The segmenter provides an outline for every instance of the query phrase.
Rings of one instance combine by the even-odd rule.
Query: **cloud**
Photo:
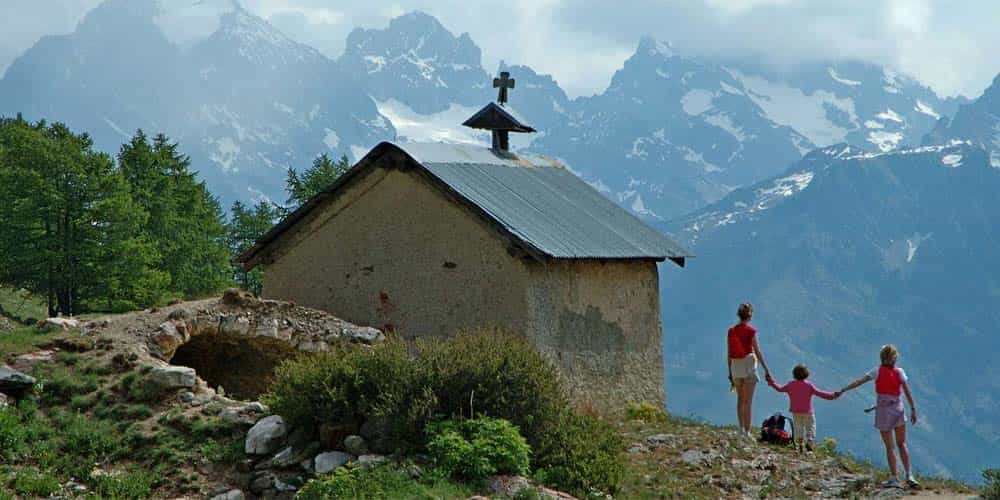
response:
[[[993,54],[1000,45],[1000,30],[994,29],[994,20],[1000,18],[1000,2],[993,0],[881,0],[631,0],[623,3],[600,0],[422,0],[241,0],[246,8],[267,19],[290,36],[333,57],[342,53],[347,34],[356,27],[383,28],[391,18],[412,10],[422,10],[438,17],[444,26],[457,34],[467,31],[483,50],[484,67],[492,71],[501,59],[513,64],[528,64],[537,71],[552,74],[571,95],[585,95],[602,91],[645,33],[673,43],[681,52],[727,59],[763,60],[782,66],[833,59],[858,59],[887,65],[913,75],[945,95],[978,96],[1000,69]],[[2,0],[0,8],[0,69],[44,34],[68,33],[85,12],[100,0]]]

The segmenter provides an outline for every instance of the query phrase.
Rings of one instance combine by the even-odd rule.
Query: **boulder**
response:
[[[394,450],[392,441],[389,430],[389,423],[385,418],[373,417],[365,421],[359,429],[359,433],[365,440],[369,449],[375,453],[384,454],[391,454]]]
[[[256,402],[252,402],[247,405],[223,408],[218,414],[219,418],[228,423],[239,424],[250,426],[258,422],[264,415],[267,411],[266,407],[260,403]]]
[[[369,468],[374,467],[387,461],[387,457],[382,455],[372,454],[364,455],[358,457],[356,461],[357,465],[364,468]]]
[[[0,365],[0,392],[15,399],[19,398],[26,392],[36,383],[36,379],[21,372],[15,370],[5,365]]]
[[[332,425],[330,424],[322,424],[319,429],[319,439],[321,446],[325,449],[338,449],[342,446],[344,439],[348,436],[359,432],[357,425],[349,424]]]
[[[166,358],[170,358],[182,344],[184,344],[188,339],[184,332],[179,331],[176,324],[170,321],[168,321],[160,324],[156,332],[151,335],[151,339],[162,355]]]
[[[367,327],[351,325],[351,326],[344,329],[344,336],[352,341],[370,345],[384,340],[384,336],[381,331],[372,327]]]
[[[349,435],[344,440],[344,450],[349,454],[357,456],[367,455],[369,451],[364,438],[358,435]]]
[[[337,451],[332,451],[319,454],[315,457],[313,461],[316,474],[324,474],[332,471],[354,460],[354,457],[343,452]]]
[[[263,455],[275,452],[283,443],[288,431],[287,427],[281,416],[273,415],[262,419],[255,424],[248,432],[245,444],[245,453],[253,455]]]
[[[306,445],[295,445],[289,446],[276,454],[271,460],[271,466],[279,468],[286,468],[300,463],[305,460],[318,450],[318,443],[311,443]]]
[[[224,493],[213,496],[210,500],[244,500],[245,497],[242,491],[238,489],[233,489]]]
[[[8,406],[8,398],[5,394],[1,393],[0,394],[0,408],[2,408]]]
[[[530,482],[524,477],[520,476],[498,475],[489,479],[490,492],[502,498],[515,498],[522,490],[531,488]]]
[[[79,328],[80,324],[78,320],[71,318],[51,317],[43,320],[38,323],[38,329],[44,332],[59,331],[67,331],[71,329]]]
[[[152,369],[149,374],[149,381],[154,384],[164,389],[190,388],[195,386],[197,379],[195,370],[193,368],[169,365],[164,367],[157,367]]]

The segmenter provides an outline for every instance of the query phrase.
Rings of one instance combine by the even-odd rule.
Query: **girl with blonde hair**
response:
[[[874,379],[877,398],[875,422],[875,426],[880,432],[886,450],[887,460],[892,476],[883,486],[888,487],[899,487],[901,482],[897,475],[897,467],[894,447],[898,449],[905,473],[904,481],[914,487],[920,485],[911,472],[908,448],[906,442],[906,420],[901,395],[905,394],[910,407],[910,420],[913,425],[917,423],[917,413],[913,397],[908,384],[908,377],[902,368],[895,366],[899,356],[897,348],[890,344],[882,347],[880,351],[880,366],[875,367],[863,376],[842,389],[839,393],[847,392]]]

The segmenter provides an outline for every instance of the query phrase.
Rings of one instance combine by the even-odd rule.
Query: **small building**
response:
[[[554,159],[517,155],[508,150],[508,132],[533,132],[506,104],[506,74],[500,80],[501,102],[488,104],[464,124],[492,131],[493,147],[447,144],[378,144],[337,181],[278,224],[239,259],[245,269],[264,265],[263,296],[325,310],[356,324],[396,331],[405,338],[446,336],[464,328],[497,327],[523,333],[558,366],[574,396],[601,406],[620,408],[625,401],[664,402],[658,263],[668,259],[682,267],[689,252],[609,200]]]

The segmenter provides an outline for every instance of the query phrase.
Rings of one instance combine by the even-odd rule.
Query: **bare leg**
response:
[[[740,388],[742,394],[741,421],[741,428],[744,432],[748,432],[751,430],[752,422],[752,405],[756,382],[751,378],[747,378],[743,382]]]
[[[744,401],[743,379],[734,379],[734,383],[737,396],[736,411],[738,419],[738,424],[741,431],[744,431],[744,415],[743,411]]]
[[[886,431],[882,431],[881,434],[883,442],[885,446],[888,465],[891,473],[893,477],[897,477],[897,469],[894,446],[892,433]]]
[[[906,428],[905,424],[895,428],[895,437],[904,470],[908,479],[910,474],[910,463],[907,444],[906,443]]]

